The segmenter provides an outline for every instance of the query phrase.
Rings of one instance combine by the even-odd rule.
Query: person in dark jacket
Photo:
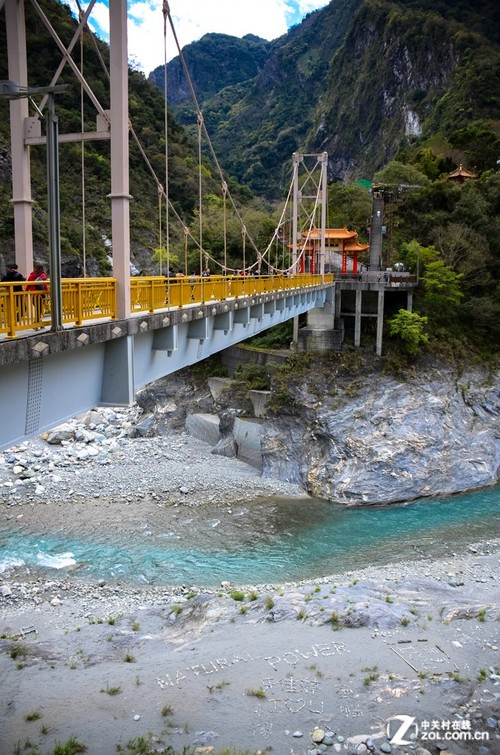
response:
[[[14,263],[10,263],[7,267],[7,273],[2,277],[1,282],[7,282],[22,283],[27,279],[19,272],[18,265]],[[20,295],[15,297],[14,305],[16,312],[16,322],[19,323],[25,311],[25,296]],[[23,291],[23,285],[14,285],[12,287],[14,294],[18,293]]]
[[[2,277],[1,282],[15,282],[19,281],[21,282],[27,279],[18,271],[18,264],[12,263],[7,266],[7,273]],[[13,291],[20,291],[24,288],[20,285],[18,286],[13,286]]]

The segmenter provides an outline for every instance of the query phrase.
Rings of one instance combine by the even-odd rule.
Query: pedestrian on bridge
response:
[[[44,304],[48,287],[46,282],[47,276],[42,265],[37,264],[32,272],[28,275],[28,285],[26,286],[26,290],[30,291],[30,297],[33,305],[35,322],[37,323],[41,322],[43,314]],[[44,329],[39,326],[34,329]]]
[[[10,263],[7,267],[7,273],[2,277],[1,282],[15,282],[19,281],[22,282],[27,279],[20,273],[18,269],[18,265],[14,263]],[[17,285],[12,287],[14,291],[22,291],[23,287],[22,285]]]
[[[22,285],[14,285],[12,288],[14,295],[14,304],[16,315],[16,322],[19,323],[25,312],[25,297],[19,293],[23,291],[23,287],[22,283],[27,279],[19,272],[18,265],[14,263],[10,263],[7,267],[7,273],[2,277],[1,282],[18,282]]]

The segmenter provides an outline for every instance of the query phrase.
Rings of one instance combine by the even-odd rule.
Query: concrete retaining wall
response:
[[[243,461],[259,469],[262,469],[261,438],[263,431],[263,425],[261,421],[257,419],[248,419],[236,418],[234,423],[233,434],[238,447],[238,458]]]
[[[186,430],[193,436],[202,441],[207,443],[212,446],[216,445],[220,439],[219,424],[219,419],[217,415],[209,414],[189,414],[186,418]]]

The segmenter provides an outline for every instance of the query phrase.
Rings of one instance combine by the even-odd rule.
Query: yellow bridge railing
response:
[[[194,276],[181,278],[156,276],[132,278],[130,283],[131,305],[131,315],[142,312],[153,313],[158,310],[183,307],[298,288],[313,287],[334,281],[332,275],[297,274],[289,276],[214,276],[206,277]],[[62,280],[62,325],[81,326],[84,322],[100,319],[116,319],[116,278],[77,278]],[[0,334],[6,334],[7,338],[15,338],[24,331],[51,327],[51,304],[50,291],[27,290],[28,283],[7,282],[0,284]],[[50,281],[46,282],[50,290]]]

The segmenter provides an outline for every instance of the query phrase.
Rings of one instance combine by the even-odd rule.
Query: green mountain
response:
[[[204,101],[209,97],[216,94],[226,87],[250,80],[259,74],[269,54],[271,43],[254,35],[247,35],[240,39],[229,35],[212,33],[184,47],[181,53],[188,68],[195,92],[201,93]],[[175,108],[184,103],[192,104],[191,92],[185,76],[181,60],[177,55],[167,66],[167,89],[168,103]],[[164,67],[160,66],[150,73],[150,77],[160,88],[164,89]]]
[[[194,63],[194,87],[217,152],[227,170],[256,193],[273,198],[280,196],[288,184],[292,152],[329,152],[329,175],[332,180],[368,179],[401,149],[439,134],[442,142],[441,152],[480,170],[494,166],[500,153],[499,130],[500,108],[500,13],[496,0],[478,0],[473,4],[463,0],[335,0],[326,7],[307,16],[303,22],[269,45],[267,59],[252,79],[245,59],[239,52],[235,41],[222,35],[208,35],[190,47],[189,54]],[[168,98],[184,123],[195,123],[193,112],[185,103],[185,86],[173,77]],[[213,90],[221,60],[226,60],[226,48],[234,54],[231,78],[222,71],[218,92]],[[168,69],[179,71],[179,59],[170,62]]]

